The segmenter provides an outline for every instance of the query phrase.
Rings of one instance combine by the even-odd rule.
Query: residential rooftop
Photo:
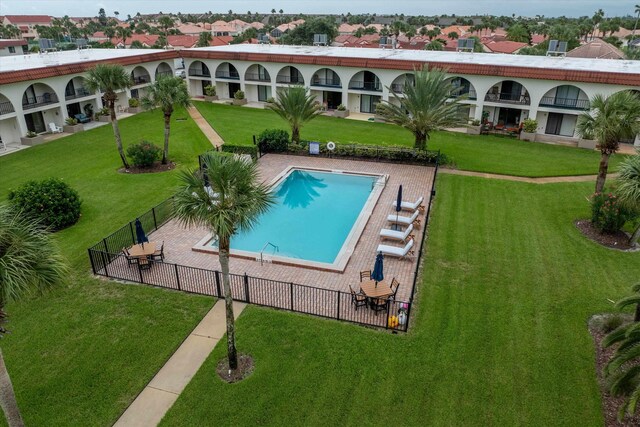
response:
[[[262,44],[238,44],[234,45],[189,49],[193,51],[247,54],[285,55],[332,58],[345,58],[369,60],[383,60],[421,62],[433,62],[474,65],[499,66],[591,72],[640,74],[640,61],[585,58],[555,57],[484,53],[406,50],[398,49],[381,49],[344,47],[272,45]]]

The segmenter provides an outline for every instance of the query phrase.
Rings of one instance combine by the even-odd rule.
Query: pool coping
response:
[[[233,257],[254,260],[258,262],[262,262],[343,273],[358,243],[389,178],[388,174],[367,173],[344,170],[301,166],[290,165],[273,178],[267,185],[271,188],[277,184],[295,170],[306,170],[362,176],[369,176],[378,178],[373,189],[369,195],[335,259],[333,263],[329,263],[299,259],[274,255],[260,255],[260,253],[234,249],[230,249],[230,256]],[[192,247],[192,251],[211,254],[216,254],[220,251],[208,245],[214,237],[210,232]]]

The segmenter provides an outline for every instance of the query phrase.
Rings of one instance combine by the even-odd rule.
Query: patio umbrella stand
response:
[[[136,218],[135,225],[137,242],[140,244],[144,245],[145,242],[149,242],[139,218]]]
[[[396,203],[395,207],[396,215],[396,222],[393,227],[397,230],[401,229],[400,228],[399,224],[397,222],[399,215],[400,210],[401,212],[402,199],[403,187],[404,186],[400,185],[398,190]]]
[[[376,256],[375,265],[374,263],[374,268],[371,274],[371,278],[375,283],[376,288],[378,283],[384,279],[383,270],[383,261],[384,257],[382,253],[380,251]]]

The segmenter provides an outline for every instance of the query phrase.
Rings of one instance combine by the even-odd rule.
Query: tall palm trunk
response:
[[[121,137],[118,124],[116,117],[115,106],[115,101],[111,99],[108,103],[108,108],[109,108],[112,127],[118,151],[124,166],[127,170],[129,167],[128,163],[123,149]]]
[[[21,417],[14,391],[3,357],[1,349],[0,350],[0,405],[5,415],[9,427],[23,427],[24,423]]]
[[[164,112],[164,147],[162,160],[162,164],[167,164],[168,160],[169,143],[170,131],[170,126],[171,112]]]
[[[603,152],[601,158],[599,166],[599,170],[596,182],[595,192],[599,193],[603,191],[606,180],[608,170],[608,166],[610,155],[609,153]]]
[[[415,139],[414,146],[415,149],[424,150],[426,149],[426,142],[427,138],[426,134],[425,134],[421,132],[417,132],[413,135],[415,135]]]
[[[223,286],[225,298],[227,337],[229,368],[234,371],[238,367],[237,356],[237,352],[235,344],[235,324],[233,308],[233,300],[230,286],[229,265],[229,254],[230,242],[228,238],[220,237],[219,246],[219,260],[221,265]]]
[[[300,130],[298,126],[296,125],[292,125],[292,142],[297,144],[300,140]]]

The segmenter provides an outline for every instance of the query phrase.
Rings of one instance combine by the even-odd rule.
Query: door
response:
[[[505,101],[509,101],[516,102],[520,100],[522,93],[522,85],[516,82],[512,81],[503,81],[500,94],[500,99]]]
[[[234,98],[234,96],[237,91],[241,90],[241,87],[239,83],[228,83],[229,93],[229,98]]]
[[[69,117],[73,117],[78,114],[82,113],[80,105],[77,101],[76,103],[68,104],[67,107],[67,112]]]
[[[545,133],[552,135],[560,135],[561,130],[562,128],[563,114],[555,113],[549,113]]]
[[[376,105],[380,102],[380,96],[365,95],[361,95],[361,100],[360,111],[363,113],[375,113],[375,109]]]
[[[269,87],[264,85],[260,85],[256,88],[258,88],[258,101],[265,102],[268,98],[268,91]]]
[[[36,113],[25,114],[25,120],[28,130],[33,132],[40,133],[46,132],[46,126],[43,117],[42,112],[34,112]]]
[[[555,95],[554,105],[569,107],[576,107],[579,95],[580,89],[574,86],[564,85],[558,87],[556,91],[556,97]]]
[[[290,79],[289,83],[296,84],[302,81],[301,80],[300,75],[298,69],[294,68],[295,67],[290,67]]]

